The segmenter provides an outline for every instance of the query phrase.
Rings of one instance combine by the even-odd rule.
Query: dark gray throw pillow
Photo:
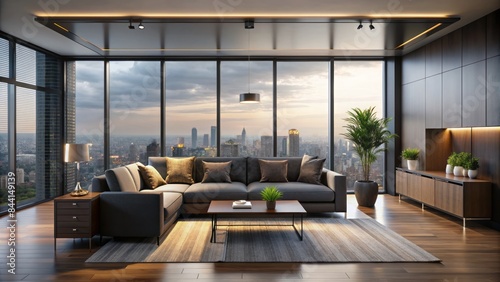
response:
[[[261,176],[260,182],[288,182],[287,178],[288,166],[288,160],[263,160],[259,159],[259,161]]]
[[[314,184],[321,184],[320,179],[323,168],[324,163],[326,159],[310,159],[302,164],[301,167],[299,176],[297,180],[299,182],[309,183]]]
[[[225,162],[207,162],[203,161],[204,176],[201,182],[203,183],[216,182],[222,182],[231,183],[230,173],[231,165],[231,161]]]

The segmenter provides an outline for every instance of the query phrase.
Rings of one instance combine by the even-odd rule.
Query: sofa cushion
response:
[[[298,178],[297,181],[300,182],[315,184],[321,184],[320,179],[323,168],[324,163],[326,159],[310,159],[305,162],[302,163],[300,173]]]
[[[192,178],[193,165],[195,157],[181,158],[172,158],[166,157],[166,163],[167,175],[165,181],[168,183],[181,183],[190,184],[194,183],[193,176]]]
[[[127,168],[129,171],[131,175],[137,190],[139,191],[140,190],[146,187],[145,186],[145,185],[140,173],[137,163],[131,163],[133,164],[126,165],[125,168]]]
[[[142,178],[145,184],[146,188],[150,189],[154,189],[158,187],[159,186],[166,184],[166,182],[164,179],[154,167],[150,165],[145,166],[141,163],[137,163],[138,168]]]
[[[164,184],[166,185],[162,185],[153,190],[154,189],[146,189],[139,191],[141,192],[150,193],[159,192],[169,192],[184,193],[190,185],[188,184]]]
[[[110,191],[114,191],[119,192],[119,191],[128,192],[137,192],[138,190],[132,177],[129,170],[125,167],[116,167],[118,168],[109,169],[105,171],[106,181],[110,190]]]
[[[230,177],[232,182],[239,182],[246,183],[247,171],[247,161],[245,157],[198,157],[195,159],[194,170],[194,178],[195,182],[201,182],[204,176],[203,162],[226,162],[231,161]]]
[[[167,219],[178,212],[181,207],[183,202],[183,199],[182,194],[173,192],[165,192],[164,191],[163,196],[164,217],[166,219]]]
[[[267,160],[259,160],[259,164],[261,173],[261,177],[260,182],[287,182],[287,176],[288,160],[279,160],[275,161]]]
[[[250,183],[260,181],[261,177],[260,167],[259,163],[259,159],[264,160],[288,160],[287,177],[287,181],[292,182],[297,181],[298,176],[299,176],[302,157],[283,157],[265,158],[261,158],[247,157],[247,183]]]
[[[331,202],[335,199],[335,195],[334,191],[326,186],[299,182],[287,182],[283,183],[272,183],[272,185],[276,186],[283,194],[282,200],[297,200],[301,202]],[[258,182],[253,182],[248,185],[248,200],[261,200],[260,192],[267,186],[271,183]]]
[[[230,173],[231,165],[231,161],[227,162],[207,162],[203,161],[204,176],[201,182],[203,183],[218,182],[224,182],[231,183]]]
[[[247,199],[247,188],[245,184],[240,182],[234,182],[230,183],[196,183],[192,185],[188,188],[184,194],[184,203],[208,203],[212,200],[236,200]]]

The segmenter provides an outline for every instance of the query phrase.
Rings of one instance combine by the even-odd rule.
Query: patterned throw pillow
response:
[[[192,173],[194,161],[195,157],[181,158],[172,158],[166,157],[166,162],[167,172],[165,180],[167,184],[174,183],[193,184],[194,182]]]

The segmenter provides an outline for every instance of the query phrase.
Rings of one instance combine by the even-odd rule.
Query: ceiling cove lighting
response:
[[[442,25],[442,23],[439,23],[435,25],[419,34],[411,38],[405,42],[396,47],[395,49],[397,49],[407,44],[420,37],[433,30]]]
[[[247,83],[248,88],[248,92],[240,94],[240,103],[246,103],[244,104],[255,103],[259,103],[260,101],[260,94],[258,93],[251,93],[250,90],[250,30],[248,29],[253,29],[254,27],[254,21],[252,20],[246,20],[245,23],[245,29],[247,29],[248,39],[248,85]]]

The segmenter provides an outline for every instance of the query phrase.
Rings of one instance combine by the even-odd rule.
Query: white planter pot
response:
[[[453,174],[456,176],[463,176],[463,167],[461,166],[454,166],[453,170]]]
[[[418,160],[407,160],[407,166],[409,170],[416,170],[418,166]]]
[[[446,174],[452,174],[453,172],[453,166],[449,164],[447,164],[446,167]]]
[[[468,174],[469,178],[473,179],[476,178],[478,173],[477,170],[468,170]]]
[[[464,177],[467,177],[468,173],[468,170],[464,168],[463,167],[462,174]]]

